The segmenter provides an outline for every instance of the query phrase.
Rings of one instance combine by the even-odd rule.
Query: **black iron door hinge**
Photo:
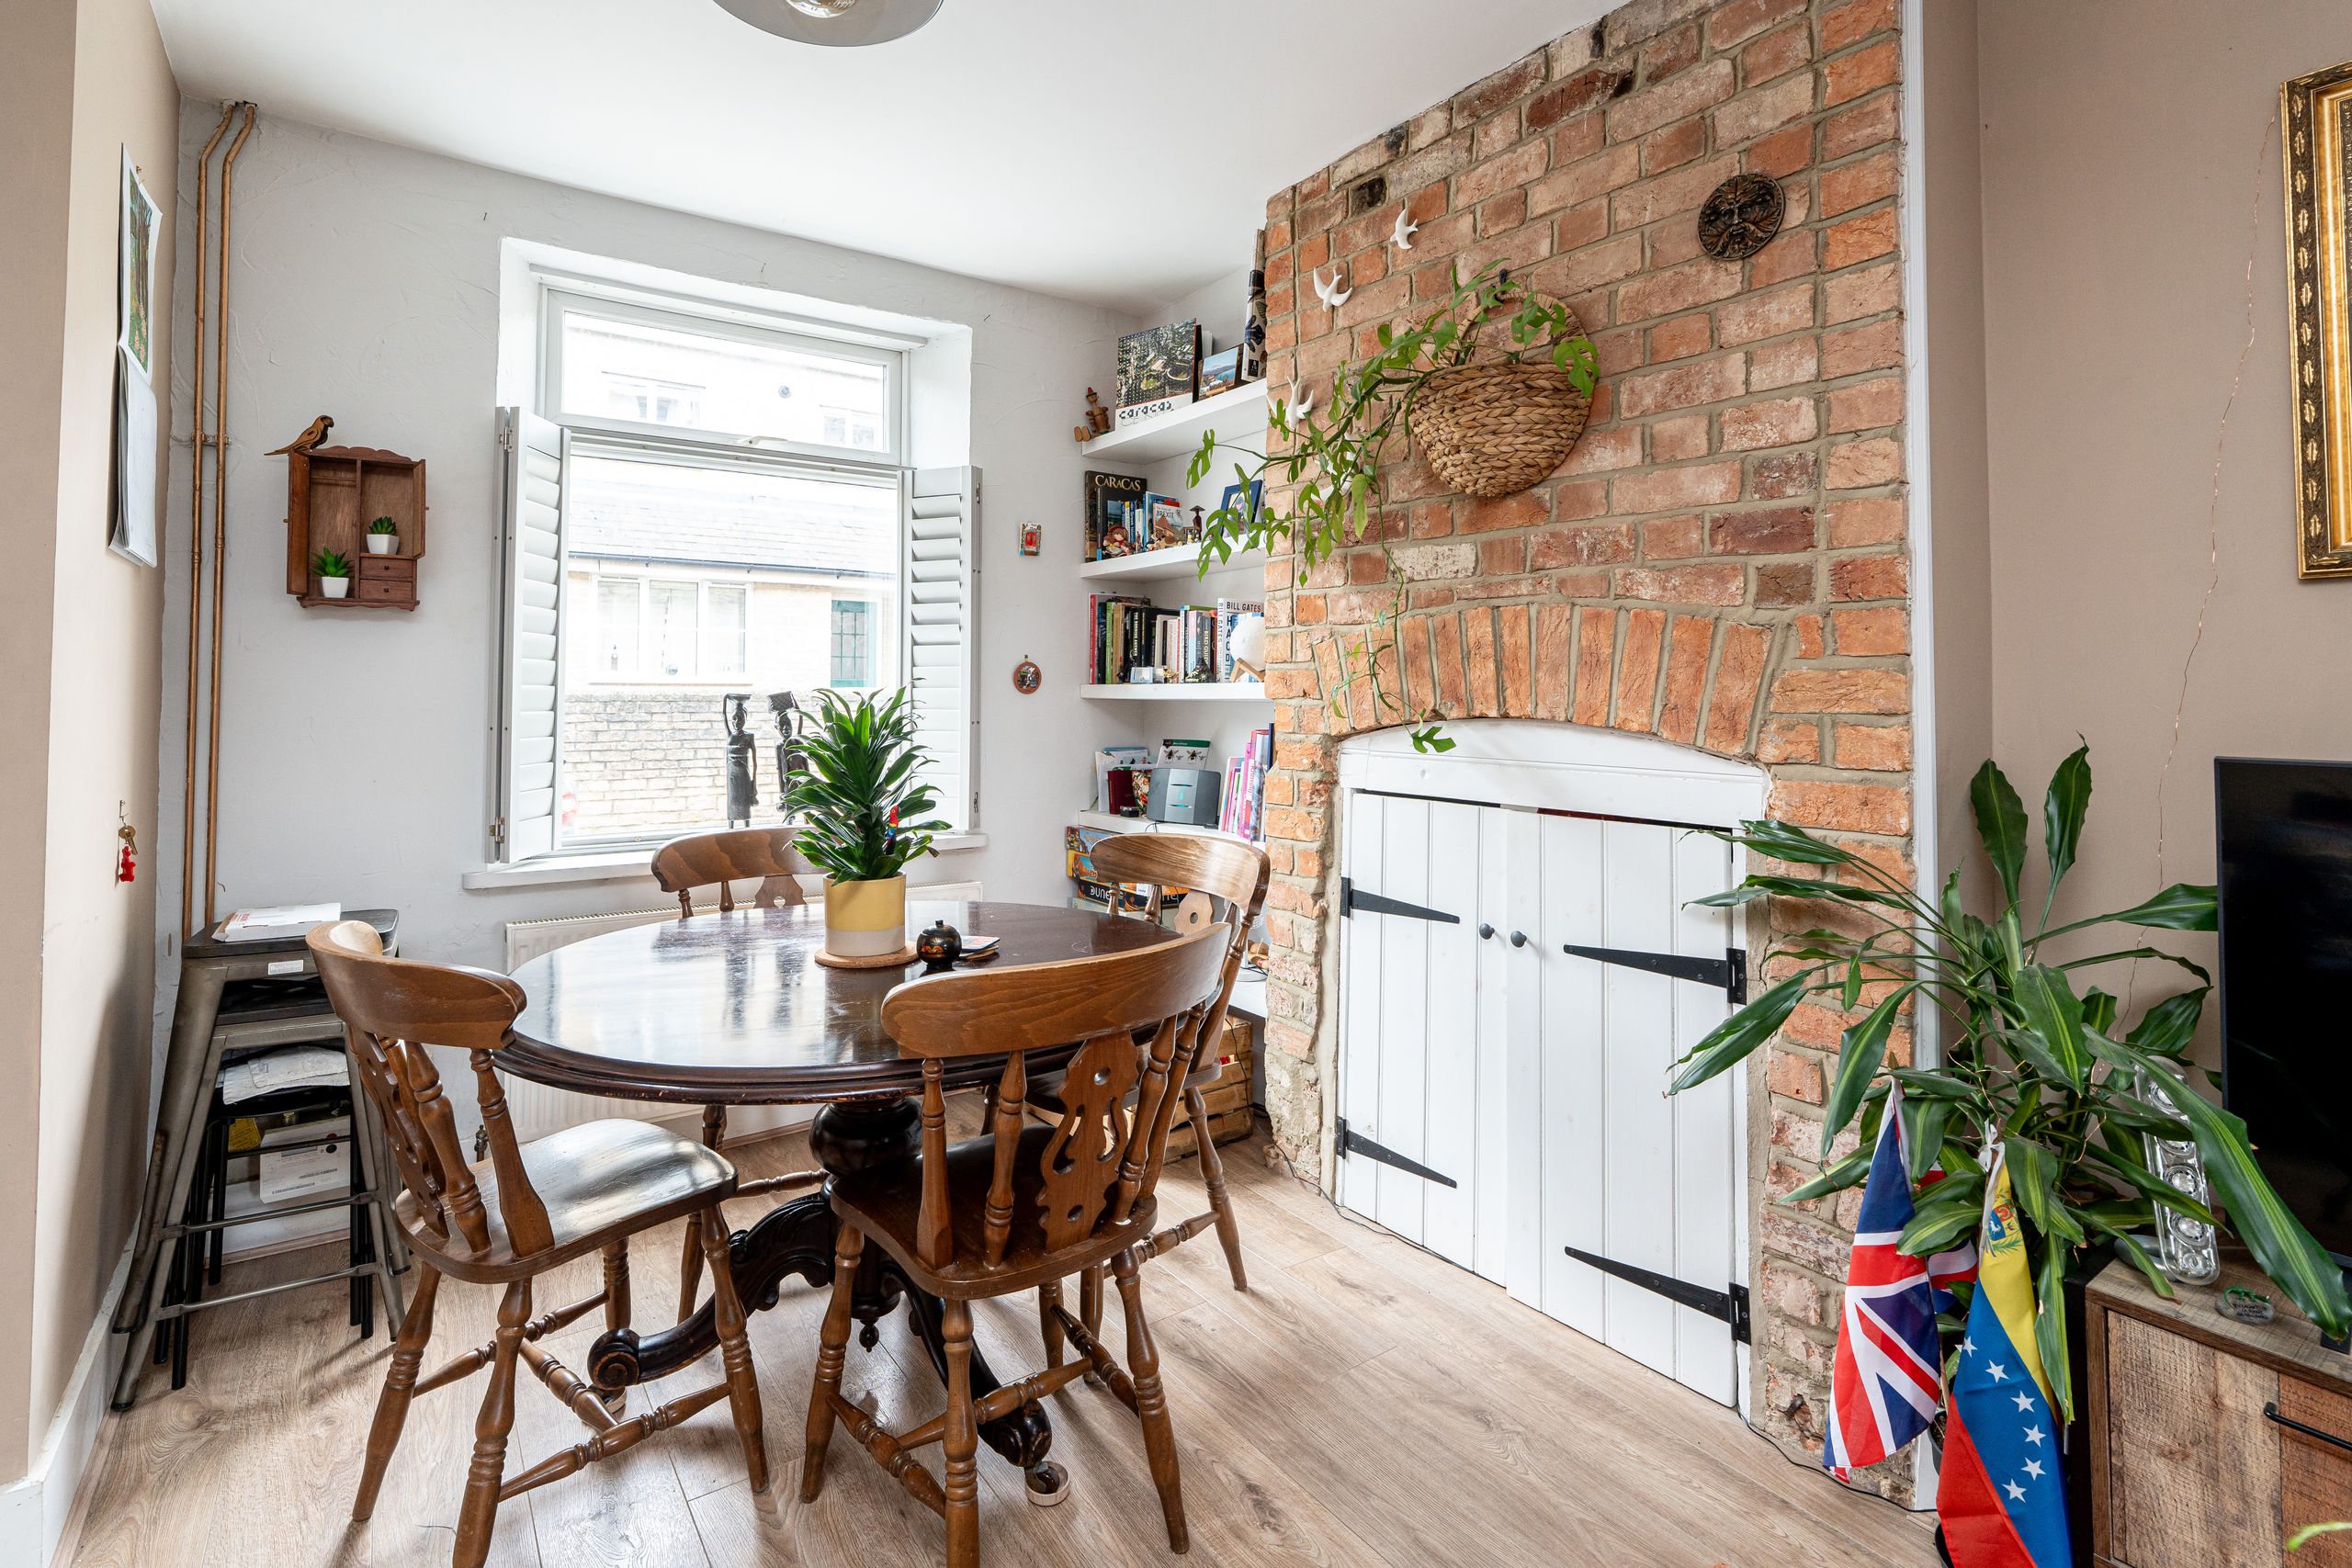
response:
[[[1337,1148],[1340,1156],[1360,1155],[1377,1163],[1388,1165],[1451,1189],[1459,1187],[1455,1180],[1379,1144],[1353,1131],[1343,1116],[1337,1121]]]
[[[1735,1342],[1751,1343],[1750,1295],[1746,1285],[1735,1282],[1723,1291],[1715,1291],[1667,1275],[1569,1247],[1564,1249],[1566,1255],[1603,1272],[1668,1298],[1678,1303],[1728,1324]]]
[[[1569,954],[1722,988],[1729,1004],[1739,1005],[1748,1000],[1745,950],[1729,948],[1722,960],[1651,952],[1564,944],[1563,951]]]
[[[1367,913],[1388,914],[1442,923],[1459,923],[1460,916],[1358,890],[1351,878],[1343,876],[1341,880],[1340,914],[1351,918],[1358,909]]]

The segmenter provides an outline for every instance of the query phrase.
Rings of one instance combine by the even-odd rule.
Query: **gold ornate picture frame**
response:
[[[2298,573],[2301,579],[2352,578],[2352,274],[2347,244],[2346,207],[2352,207],[2352,62],[2289,81],[2281,90],[2282,163],[2285,184]]]

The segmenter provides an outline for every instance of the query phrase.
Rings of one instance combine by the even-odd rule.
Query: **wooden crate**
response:
[[[1217,1144],[1230,1143],[1248,1135],[1252,1129],[1251,1084],[1254,1060],[1252,1026],[1245,1020],[1228,1017],[1216,1053],[1224,1066],[1215,1082],[1203,1088],[1203,1099],[1209,1116],[1211,1138]],[[1167,1152],[1170,1158],[1189,1157],[1196,1152],[1196,1134],[1181,1102],[1170,1128]]]

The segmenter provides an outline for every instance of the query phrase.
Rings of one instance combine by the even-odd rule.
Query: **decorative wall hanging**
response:
[[[1419,225],[1412,221],[1408,211],[1399,209],[1392,235],[1392,243],[1399,251],[1408,252],[1413,249],[1412,238],[1419,231]]]
[[[109,548],[144,567],[157,565],[156,429],[157,396],[153,381],[153,339],[155,257],[159,211],[125,148],[122,152],[119,267],[119,296],[111,468]]]
[[[1708,197],[1699,214],[1699,242],[1704,252],[1719,259],[1740,260],[1756,254],[1778,233],[1785,215],[1785,200],[1779,184],[1762,175],[1743,173],[1725,181]]]
[[[1033,558],[1040,555],[1041,540],[1040,525],[1033,522],[1026,522],[1020,526],[1020,554],[1024,557]]]
[[[2352,180],[2352,62],[2287,82],[2282,90],[2281,118],[2289,243],[2290,348],[2295,422],[2295,514],[2299,577],[2308,580],[2352,577],[2352,367],[2346,367],[2352,316],[2346,267],[2347,180]]]
[[[307,607],[416,608],[419,561],[425,549],[425,462],[379,448],[319,446],[334,421],[322,414],[293,442],[279,450],[288,460],[287,591]],[[379,524],[390,522],[393,548],[370,551],[367,542]]]
[[[1328,286],[1322,279],[1319,269],[1313,270],[1311,276],[1315,293],[1326,309],[1335,310],[1351,298],[1353,291],[1351,286],[1343,287],[1347,280],[1345,265],[1334,265],[1332,279]]]
[[[1017,693],[1024,695],[1033,694],[1040,688],[1042,677],[1040,668],[1031,660],[1025,657],[1014,668],[1012,678],[1013,686]]]

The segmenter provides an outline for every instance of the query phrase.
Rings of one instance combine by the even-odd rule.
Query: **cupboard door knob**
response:
[[[1510,936],[1510,944],[1516,948],[1525,947],[1528,940],[1524,932],[1518,931],[1513,931]]]
[[[1481,922],[1477,928],[1477,931],[1481,940],[1491,939],[1495,934],[1495,928],[1489,923]]]

